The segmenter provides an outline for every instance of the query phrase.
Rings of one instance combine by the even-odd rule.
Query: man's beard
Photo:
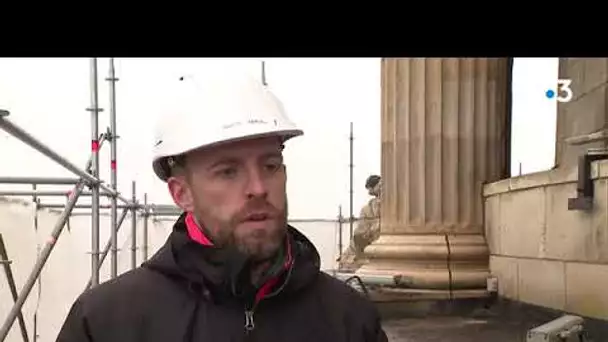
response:
[[[228,221],[216,222],[216,227],[205,227],[212,235],[214,245],[224,248],[233,248],[246,255],[249,259],[255,263],[263,262],[272,258],[283,245],[287,231],[287,204],[285,210],[279,210],[264,199],[254,199],[249,202]],[[241,225],[252,212],[264,212],[268,213],[270,220],[266,221],[269,226],[262,229],[253,229],[249,230]]]

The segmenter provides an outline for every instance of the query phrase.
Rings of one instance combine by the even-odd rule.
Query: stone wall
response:
[[[564,103],[559,103],[557,117],[556,148],[556,165],[568,167],[576,164],[579,155],[589,148],[605,148],[607,139],[583,145],[574,145],[567,143],[568,139],[597,132],[604,132],[608,127],[608,80],[608,58],[560,58],[559,65],[559,78],[573,81],[570,87],[573,93],[571,101]]]
[[[568,198],[576,197],[577,170],[575,166],[547,171],[504,180],[486,185],[484,189],[485,215],[485,232],[490,251],[490,266],[492,274],[499,278],[499,292],[501,296],[528,303],[601,319],[608,319],[608,293],[606,287],[608,277],[608,162],[595,162],[592,167],[595,190],[594,209],[588,212],[568,210]]]

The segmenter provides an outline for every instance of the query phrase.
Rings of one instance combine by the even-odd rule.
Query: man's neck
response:
[[[254,284],[258,284],[260,280],[260,279],[266,270],[270,267],[271,263],[270,261],[264,261],[264,262],[254,265],[251,270],[251,283]]]

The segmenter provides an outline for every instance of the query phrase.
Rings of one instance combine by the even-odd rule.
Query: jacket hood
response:
[[[187,286],[189,290],[195,289],[210,293],[214,300],[226,299],[226,297],[235,297],[234,289],[242,286],[238,280],[249,279],[250,264],[247,257],[234,249],[211,246],[205,246],[191,239],[187,231],[185,220],[187,214],[182,214],[176,221],[170,234],[165,243],[148,261],[144,262],[141,266],[161,273]],[[280,295],[286,295],[304,288],[314,280],[320,271],[320,257],[318,251],[307,237],[289,224],[286,236],[286,245],[292,261],[289,267],[280,275],[280,279],[274,287],[280,290]],[[251,293],[239,290],[238,292]]]

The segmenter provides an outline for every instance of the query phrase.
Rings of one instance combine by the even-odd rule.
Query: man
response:
[[[286,116],[281,102],[260,83],[252,80],[220,80],[202,85],[184,77],[178,90],[180,97],[173,109],[161,123],[156,142],[153,168],[157,176],[166,183],[173,200],[184,212],[177,220],[165,245],[147,262],[140,267],[85,292],[74,303],[58,336],[57,342],[110,342],[245,341],[386,342],[387,338],[381,327],[379,316],[373,304],[345,284],[320,271],[320,257],[313,245],[301,232],[287,224],[286,172],[282,154],[284,141],[303,134]]]
[[[379,220],[380,216],[381,177],[377,175],[370,175],[365,182],[365,187],[368,193],[372,197],[365,206],[361,209],[359,221],[347,250],[339,257],[339,269],[345,271],[354,271],[360,267],[364,261],[364,249],[379,237],[380,229],[380,224]]]

